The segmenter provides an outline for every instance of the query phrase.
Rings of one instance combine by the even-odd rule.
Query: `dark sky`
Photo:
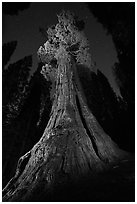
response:
[[[89,10],[86,4],[82,3],[75,3],[69,2],[71,3],[31,3],[29,8],[23,11],[19,11],[18,15],[3,15],[3,43],[12,41],[17,40],[18,42],[17,48],[11,58],[9,63],[13,63],[22,58],[28,55],[33,54],[33,66],[31,73],[33,74],[37,67],[38,62],[37,57],[37,50],[47,39],[43,37],[39,30],[39,26],[47,30],[48,26],[52,25],[57,23],[57,18],[56,14],[61,13],[62,9],[67,10],[71,10],[82,19],[86,21],[85,29],[85,33],[87,37],[90,42],[90,47],[92,58],[96,63],[96,67],[94,69],[95,72],[98,69],[102,71],[108,79],[110,83],[116,94],[120,96],[119,88],[117,86],[114,75],[113,76],[112,68],[117,61],[118,63],[117,53],[111,35],[107,35],[107,32],[100,23],[97,22],[97,20]]]

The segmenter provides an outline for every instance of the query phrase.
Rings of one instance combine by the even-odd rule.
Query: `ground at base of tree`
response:
[[[120,163],[118,164],[108,171],[97,176],[91,179],[85,179],[84,181],[80,181],[80,182],[72,185],[71,182],[69,185],[55,188],[55,191],[52,192],[47,195],[49,196],[43,197],[45,196],[41,195],[41,189],[39,189],[36,194],[35,192],[36,197],[32,197],[27,201],[37,201],[66,202],[134,202],[135,200],[135,175],[134,159],[129,160],[124,160]]]

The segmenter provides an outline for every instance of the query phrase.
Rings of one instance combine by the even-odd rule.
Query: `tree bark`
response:
[[[55,68],[50,77],[54,79],[53,81],[52,92],[53,104],[49,121],[41,138],[39,141],[29,152],[19,159],[15,175],[3,190],[3,201],[30,201],[37,193],[40,188],[40,196],[44,195],[45,199],[48,194],[53,191],[54,188],[69,183],[70,181],[75,182],[82,178],[95,175],[98,173],[108,169],[114,164],[128,155],[128,154],[119,148],[103,130],[91,112],[86,104],[86,99],[83,92],[78,78],[75,61],[71,55],[70,61],[60,58],[56,71]]]

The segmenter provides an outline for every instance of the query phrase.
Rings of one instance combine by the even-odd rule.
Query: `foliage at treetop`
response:
[[[84,32],[78,29],[79,28],[74,25],[76,25],[76,21],[73,14],[69,12],[64,12],[64,11],[59,15],[58,16],[58,21],[59,21],[56,26],[53,26],[49,28],[47,32],[48,36],[48,40],[44,45],[44,47],[41,46],[38,51],[38,55],[40,58],[41,62],[48,64],[54,57],[57,61],[58,60],[62,58],[66,58],[68,54],[70,54],[74,56],[76,60],[76,63],[85,65],[90,68],[94,65],[93,64],[89,50],[89,44],[87,39],[84,34]]]

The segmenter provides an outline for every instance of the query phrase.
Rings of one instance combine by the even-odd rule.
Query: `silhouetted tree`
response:
[[[3,1],[2,6],[3,13],[7,15],[7,14],[10,15],[18,15],[18,12],[21,11],[22,11],[29,8],[31,3],[29,2],[4,2]]]
[[[118,85],[122,96],[121,105],[121,109],[115,121],[119,121],[119,133],[124,136],[125,140],[122,141],[125,142],[126,149],[130,149],[130,151],[134,151],[135,147],[135,90],[135,2],[123,2],[125,3],[120,2],[119,4],[115,3],[101,3],[99,7],[97,3],[91,4],[92,3],[87,3],[90,9],[99,22],[103,24],[107,31],[107,33],[111,34],[113,40],[115,44],[116,49],[119,62],[115,64],[114,68],[114,72],[116,79]]]
[[[8,69],[4,70],[3,71],[3,78],[2,82],[3,88],[3,108],[7,110],[7,122],[9,121],[11,117],[16,117],[17,113],[18,115],[21,108],[20,108],[23,102],[23,98],[25,98],[27,92],[26,90],[28,86],[28,80],[30,68],[32,65],[32,56],[29,56],[22,59],[15,63],[9,65]],[[13,116],[14,115],[16,116]]]
[[[3,180],[3,184],[9,180],[9,179],[13,174],[13,170],[15,170],[16,160],[18,155],[16,150],[18,150],[19,154],[21,150],[21,147],[18,143],[23,143],[23,138],[21,137],[24,129],[24,127],[19,131],[19,123],[15,122],[20,119],[18,117],[21,111],[27,97],[28,93],[28,80],[30,68],[32,65],[32,56],[28,56],[20,60],[15,63],[9,65],[7,69],[3,69],[2,88],[2,96],[3,113],[2,111],[3,117],[3,121],[2,119],[3,127]],[[3,56],[5,52],[3,50]],[[18,147],[20,147],[20,148],[19,150]]]
[[[11,57],[11,56],[15,50],[17,46],[17,41],[13,41],[3,44],[2,49],[2,68],[4,69],[6,64],[7,64]]]

